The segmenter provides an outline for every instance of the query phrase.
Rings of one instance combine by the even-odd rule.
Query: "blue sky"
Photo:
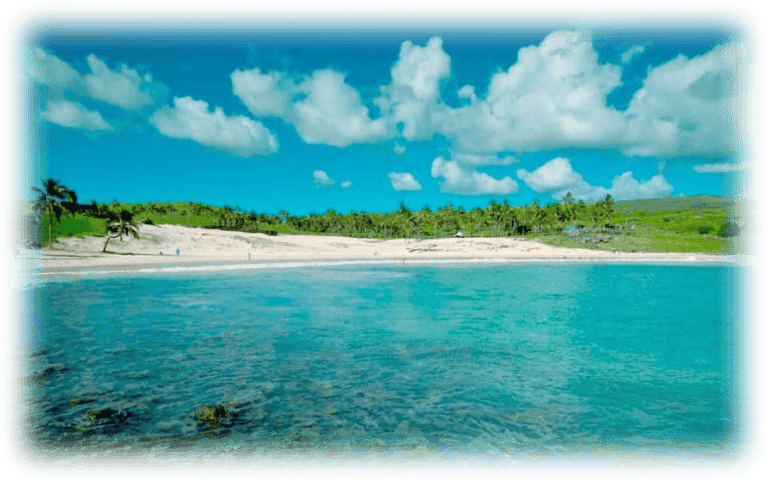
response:
[[[413,209],[441,207],[447,203],[469,209],[495,200],[516,205],[557,201],[568,192],[588,202],[605,197],[630,199],[702,194],[729,195],[746,164],[741,146],[747,46],[737,31],[719,28],[627,30],[562,24],[532,28],[512,23],[503,28],[484,29],[431,26],[357,30],[326,27],[203,31],[146,31],[44,29],[26,48],[24,66],[27,77],[31,182],[52,176],[77,192],[81,202],[194,201],[275,214],[283,208],[293,214],[395,210],[401,202]]]

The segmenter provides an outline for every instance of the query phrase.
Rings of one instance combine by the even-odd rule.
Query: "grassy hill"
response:
[[[614,210],[619,214],[629,214],[638,212],[655,213],[692,211],[712,209],[722,209],[731,210],[734,208],[736,200],[734,197],[719,197],[698,195],[700,196],[678,197],[674,197],[658,199],[638,200],[622,200],[615,203]]]

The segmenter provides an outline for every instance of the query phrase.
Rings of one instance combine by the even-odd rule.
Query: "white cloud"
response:
[[[442,39],[437,36],[428,41],[427,45],[423,47],[414,44],[410,41],[402,42],[399,59],[392,69],[392,85],[407,86],[415,97],[421,99],[433,99],[439,97],[439,81],[450,74],[450,57],[442,50]]]
[[[507,150],[520,152],[572,147],[609,148],[621,141],[622,114],[606,104],[606,96],[621,83],[621,69],[617,66],[599,63],[597,54],[588,35],[583,32],[554,32],[537,45],[520,48],[517,61],[506,70],[493,75],[485,98],[456,109],[445,109],[438,115],[442,132],[455,142],[455,146],[461,150],[492,153]],[[472,96],[473,92],[463,86],[462,96]]]
[[[746,163],[737,164],[725,163],[712,163],[710,164],[698,164],[693,166],[693,170],[699,173],[719,173],[734,172],[738,171],[745,170],[747,167]]]
[[[508,176],[500,180],[492,177],[487,174],[462,168],[456,161],[447,161],[442,157],[438,157],[433,160],[431,168],[431,175],[435,178],[441,177],[445,179],[440,185],[441,192],[465,195],[502,195],[515,194],[520,190],[518,184]]]
[[[49,100],[47,103],[47,110],[41,113],[41,117],[45,120],[65,127],[85,129],[93,131],[104,130],[113,130],[112,125],[105,121],[101,115],[97,112],[88,110],[85,107],[78,103],[66,100]]]
[[[740,108],[744,101],[742,64],[744,60],[744,48],[742,44],[730,43],[713,48],[705,54],[689,59],[682,55],[664,64],[649,69],[642,88],[636,92],[625,114],[627,121],[627,140],[623,149],[624,153],[631,155],[655,156],[664,158],[680,156],[717,156],[732,153],[737,146],[737,136]]]
[[[114,105],[126,110],[139,110],[145,107],[151,106],[155,103],[149,91],[143,87],[153,81],[149,75],[140,76],[136,70],[131,69],[124,64],[120,66],[119,72],[110,70],[106,64],[91,53],[86,59],[93,73],[83,76],[88,95],[92,98],[97,99],[109,104]]]
[[[344,81],[344,74],[328,69],[316,71],[299,85],[298,90],[306,94],[305,98],[293,105],[292,121],[303,140],[308,143],[333,145],[339,147],[345,147],[353,143],[373,142],[388,137],[388,130],[383,120],[370,120],[368,110],[362,103],[358,92]]]
[[[348,180],[341,182],[340,187],[343,188],[351,188],[352,184],[352,182]]]
[[[682,57],[649,69],[644,85],[634,96],[625,112],[607,105],[606,97],[621,84],[622,69],[619,65],[601,64],[589,34],[581,31],[555,31],[537,44],[519,49],[516,62],[492,76],[484,97],[479,99],[473,85],[464,85],[455,92],[464,105],[451,109],[440,96],[441,83],[451,76],[451,60],[437,36],[421,47],[409,41],[402,43],[398,58],[391,68],[391,83],[380,87],[380,95],[372,100],[382,114],[373,120],[358,91],[346,83],[342,73],[328,69],[315,71],[308,77],[292,78],[282,72],[265,73],[257,69],[232,72],[233,91],[255,116],[276,115],[295,127],[304,142],[342,147],[355,143],[374,142],[398,137],[408,140],[427,140],[439,133],[447,139],[452,150],[468,155],[463,159],[453,156],[463,167],[512,163],[513,158],[496,160],[491,155],[503,152],[527,152],[567,148],[617,149],[626,155],[665,158],[683,156],[713,156],[733,152],[743,94],[737,84],[744,55],[743,46],[732,42],[693,59]],[[639,44],[625,51],[621,59],[625,64],[645,51]],[[395,153],[403,151],[397,142]]]
[[[457,95],[460,98],[469,99],[471,103],[477,100],[477,98],[474,87],[470,85],[465,85],[458,90]]]
[[[391,69],[392,83],[381,87],[382,95],[374,101],[392,125],[402,124],[401,136],[409,140],[428,139],[437,131],[432,117],[444,107],[440,101],[440,82],[450,75],[450,58],[442,49],[442,40],[438,37],[434,37],[423,47],[416,45],[409,41],[403,42],[398,60]]]
[[[70,98],[88,98],[116,106],[125,110],[141,110],[165,100],[168,88],[160,82],[154,81],[149,74],[142,75],[125,65],[121,65],[118,71],[110,70],[104,62],[91,53],[86,59],[91,70],[90,74],[82,75],[69,64],[54,55],[39,48],[33,48],[30,53],[30,62],[29,73],[34,80],[48,86],[48,111],[40,113],[45,120],[67,127],[94,130],[112,130],[113,128],[102,116],[99,112],[89,110]]]
[[[388,175],[393,189],[397,191],[418,191],[422,189],[421,185],[414,177],[411,173],[390,172]]]
[[[330,178],[326,172],[322,170],[315,170],[313,173],[313,178],[315,183],[318,188],[323,187],[333,186],[336,182]]]
[[[30,54],[30,65],[29,72],[33,79],[50,87],[51,94],[55,97],[60,97],[65,93],[72,93],[100,101],[127,110],[137,110],[157,104],[164,100],[168,89],[164,84],[153,79],[150,74],[140,75],[137,71],[122,63],[118,70],[111,70],[104,61],[92,54],[85,58],[92,72],[83,76],[68,63],[39,48],[34,48]]]
[[[480,166],[499,165],[504,166],[513,164],[519,162],[519,159],[513,156],[499,156],[495,154],[481,154],[462,152],[452,152],[451,156],[451,160],[457,161],[461,166],[470,166],[475,167]]]
[[[323,144],[341,147],[345,147],[354,143],[368,143],[392,137],[386,123],[381,119],[372,120],[357,91],[345,82],[344,75],[331,69],[317,70],[297,84],[285,74],[280,72],[261,73],[259,69],[245,71],[237,70],[232,73],[233,93],[240,98],[251,113],[257,116],[276,116],[293,125],[302,139],[308,144]]]
[[[561,157],[557,157],[544,164],[532,172],[522,169],[517,169],[517,176],[530,188],[538,193],[541,193],[554,190],[559,190],[572,187],[583,181],[583,177],[578,173],[574,171],[569,160]]]
[[[561,148],[584,148],[617,149],[626,155],[653,156],[660,158],[724,155],[735,150],[741,108],[745,105],[743,82],[744,45],[734,43],[716,47],[706,54],[691,59],[681,56],[660,66],[650,68],[642,88],[635,93],[627,110],[622,112],[607,104],[606,97],[621,84],[621,69],[618,65],[601,64],[588,33],[559,31],[549,35],[538,45],[533,45],[519,49],[517,62],[492,76],[485,98],[478,99],[474,87],[466,85],[458,90],[457,96],[470,102],[458,108],[448,108],[439,97],[430,98],[428,104],[416,102],[406,96],[390,103],[402,109],[401,114],[385,102],[394,121],[403,121],[406,127],[402,135],[407,138],[426,138],[436,133],[444,134],[455,150],[480,153],[541,151]],[[645,47],[635,46],[624,53],[625,62],[644,51]]]
[[[173,138],[189,139],[221,151],[244,157],[248,157],[258,154],[266,155],[277,152],[279,148],[275,135],[260,123],[243,116],[226,117],[221,108],[217,106],[211,114],[207,102],[189,97],[176,97],[173,107],[165,106],[156,111],[148,120],[163,134]]]
[[[280,72],[262,73],[258,68],[250,70],[237,70],[231,74],[234,95],[240,98],[251,113],[257,116],[274,116],[286,118],[291,108],[291,99],[296,91],[296,85],[288,76]]]
[[[34,48],[30,54],[30,76],[39,82],[49,86],[52,90],[60,92],[79,88],[82,78],[79,72],[68,64],[57,57],[38,48]]]
[[[628,63],[631,59],[645,51],[645,46],[636,45],[630,48],[621,55],[621,59],[622,63]]]
[[[398,143],[397,142],[393,148],[393,152],[398,155],[399,155],[403,154],[406,150],[405,146],[402,145]]]
[[[600,200],[608,194],[618,200],[657,198],[668,196],[672,193],[673,189],[660,172],[649,180],[641,182],[635,179],[632,172],[626,172],[613,178],[611,187],[607,189],[603,187],[591,185],[584,180],[581,174],[573,169],[569,159],[558,157],[544,164],[532,172],[522,169],[517,170],[518,178],[524,182],[527,186],[538,193],[549,193],[554,199],[561,199],[570,192],[574,198],[590,202]]]
[[[660,173],[646,181],[640,182],[634,178],[632,172],[625,172],[618,176],[614,177],[609,193],[617,200],[629,200],[659,198],[670,196],[674,189]]]

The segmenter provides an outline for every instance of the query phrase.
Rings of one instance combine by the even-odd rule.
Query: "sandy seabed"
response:
[[[105,237],[61,238],[51,247],[40,250],[34,257],[25,259],[25,268],[45,275],[82,274],[86,272],[117,272],[146,271],[153,268],[166,271],[169,267],[184,267],[241,266],[251,264],[255,266],[324,263],[415,263],[459,261],[498,262],[607,261],[692,262],[727,262],[727,256],[692,253],[634,253],[548,246],[535,240],[515,238],[471,238],[403,239],[386,240],[312,235],[269,235],[169,225],[143,225],[140,231],[141,239],[110,240],[106,253],[102,253]]]

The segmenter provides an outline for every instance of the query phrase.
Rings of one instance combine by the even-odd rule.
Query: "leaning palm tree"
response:
[[[67,210],[62,205],[62,201],[68,201],[72,203],[76,203],[77,197],[74,191],[67,188],[55,179],[49,178],[43,182],[43,190],[32,186],[32,190],[40,194],[35,204],[35,208],[42,219],[48,213],[49,221],[49,246],[53,241],[53,228],[54,216],[58,224],[61,220],[61,214]]]
[[[107,225],[106,241],[104,247],[103,252],[105,252],[110,239],[118,238],[122,241],[123,235],[132,236],[137,239],[139,239],[139,229],[140,223],[133,219],[133,215],[128,210],[122,210],[118,218]]]

